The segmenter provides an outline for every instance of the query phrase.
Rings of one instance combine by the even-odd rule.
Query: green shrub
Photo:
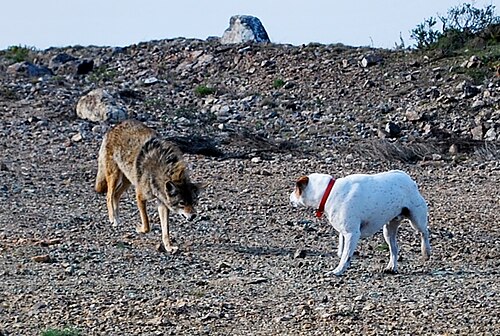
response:
[[[79,336],[80,334],[81,333],[77,330],[72,328],[66,328],[62,329],[50,329],[46,330],[41,333],[41,336]]]
[[[215,88],[204,85],[200,85],[195,88],[195,94],[200,97],[204,97],[215,93],[216,91],[216,89]]]
[[[428,48],[433,45],[437,42],[442,33],[434,28],[437,22],[435,18],[431,17],[423,21],[425,22],[420,23],[416,28],[412,30],[411,34],[411,38],[417,41],[417,49],[424,49]]]
[[[5,56],[10,62],[15,63],[26,61],[30,61],[33,59],[32,54],[32,53],[35,49],[31,47],[23,46],[25,47],[19,46],[9,46],[5,52]]]
[[[426,19],[411,31],[411,39],[415,40],[417,49],[438,49],[446,52],[460,49],[468,45],[473,40],[491,27],[500,23],[500,17],[495,15],[495,5],[489,5],[482,9],[474,7],[472,4],[465,3],[449,9],[446,16],[438,16],[442,26],[441,30],[436,28],[437,23],[437,19],[433,17]],[[497,39],[494,35],[491,39]]]
[[[285,81],[282,79],[275,79],[273,83],[273,87],[276,89],[278,89],[284,86],[285,85]]]
[[[97,68],[96,68],[89,74],[88,79],[90,81],[96,83],[111,81],[117,76],[117,71],[114,69],[110,69],[105,66],[101,66]]]

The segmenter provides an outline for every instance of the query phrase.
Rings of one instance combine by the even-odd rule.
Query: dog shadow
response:
[[[298,258],[300,256],[301,258],[306,257],[336,257],[336,253],[332,252],[327,252],[316,250],[309,249],[304,247],[287,247],[265,246],[249,246],[238,244],[211,244],[207,244],[207,248],[213,249],[217,249],[223,251],[229,251],[234,252],[240,254],[255,256],[289,256]]]

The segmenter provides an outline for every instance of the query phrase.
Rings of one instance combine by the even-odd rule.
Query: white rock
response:
[[[224,33],[221,39],[221,44],[229,44],[242,43],[251,41],[256,42],[270,42],[268,35],[260,20],[254,16],[242,15],[237,15],[230,18],[230,26]]]

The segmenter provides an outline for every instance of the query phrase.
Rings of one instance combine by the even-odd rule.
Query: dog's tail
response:
[[[428,209],[426,203],[422,198],[422,202],[418,205],[413,207],[410,211],[409,217],[411,225],[414,229],[420,233],[421,239],[421,249],[422,257],[426,260],[430,259],[431,249],[429,240],[428,219]]]
[[[99,151],[98,162],[98,169],[95,184],[95,191],[98,193],[105,193],[107,190],[107,185],[105,169],[106,169],[105,164],[105,146],[107,138],[105,135]]]

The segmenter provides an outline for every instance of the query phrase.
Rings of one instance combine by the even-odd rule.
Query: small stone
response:
[[[80,142],[83,138],[81,133],[78,133],[76,134],[71,137],[71,141],[74,142]]]
[[[251,159],[251,162],[254,163],[259,163],[263,160],[259,157],[255,157]]]
[[[495,141],[497,138],[497,133],[494,127],[492,127],[485,133],[484,138],[487,141]]]
[[[406,111],[405,115],[408,121],[418,121],[422,119],[422,117],[423,113],[419,111],[411,110],[407,111]]]
[[[40,255],[32,257],[32,260],[39,263],[47,263],[51,262],[51,259],[49,255]]]
[[[301,249],[297,249],[294,253],[293,257],[294,259],[301,258],[305,258],[307,253],[306,252],[305,250]]]
[[[439,154],[432,154],[432,160],[435,161],[440,161],[442,158],[443,157]]]
[[[363,295],[359,295],[355,297],[354,300],[355,301],[359,301],[357,302],[361,301],[365,301],[365,299]]]
[[[391,121],[392,122],[388,122],[385,127],[385,131],[387,132],[388,136],[394,138],[400,135],[401,131],[401,128],[395,123]]]
[[[449,149],[448,151],[451,155],[455,155],[458,154],[458,148],[456,144],[452,144]]]
[[[379,64],[381,61],[382,63],[382,59],[380,56],[374,55],[366,55],[368,56],[364,56],[361,61],[361,66],[365,68],[371,66]]]
[[[479,125],[471,129],[471,133],[474,140],[483,140],[483,126],[481,125]]]
[[[158,78],[154,77],[150,77],[144,80],[144,82],[145,85],[151,85],[155,84],[159,82]]]

